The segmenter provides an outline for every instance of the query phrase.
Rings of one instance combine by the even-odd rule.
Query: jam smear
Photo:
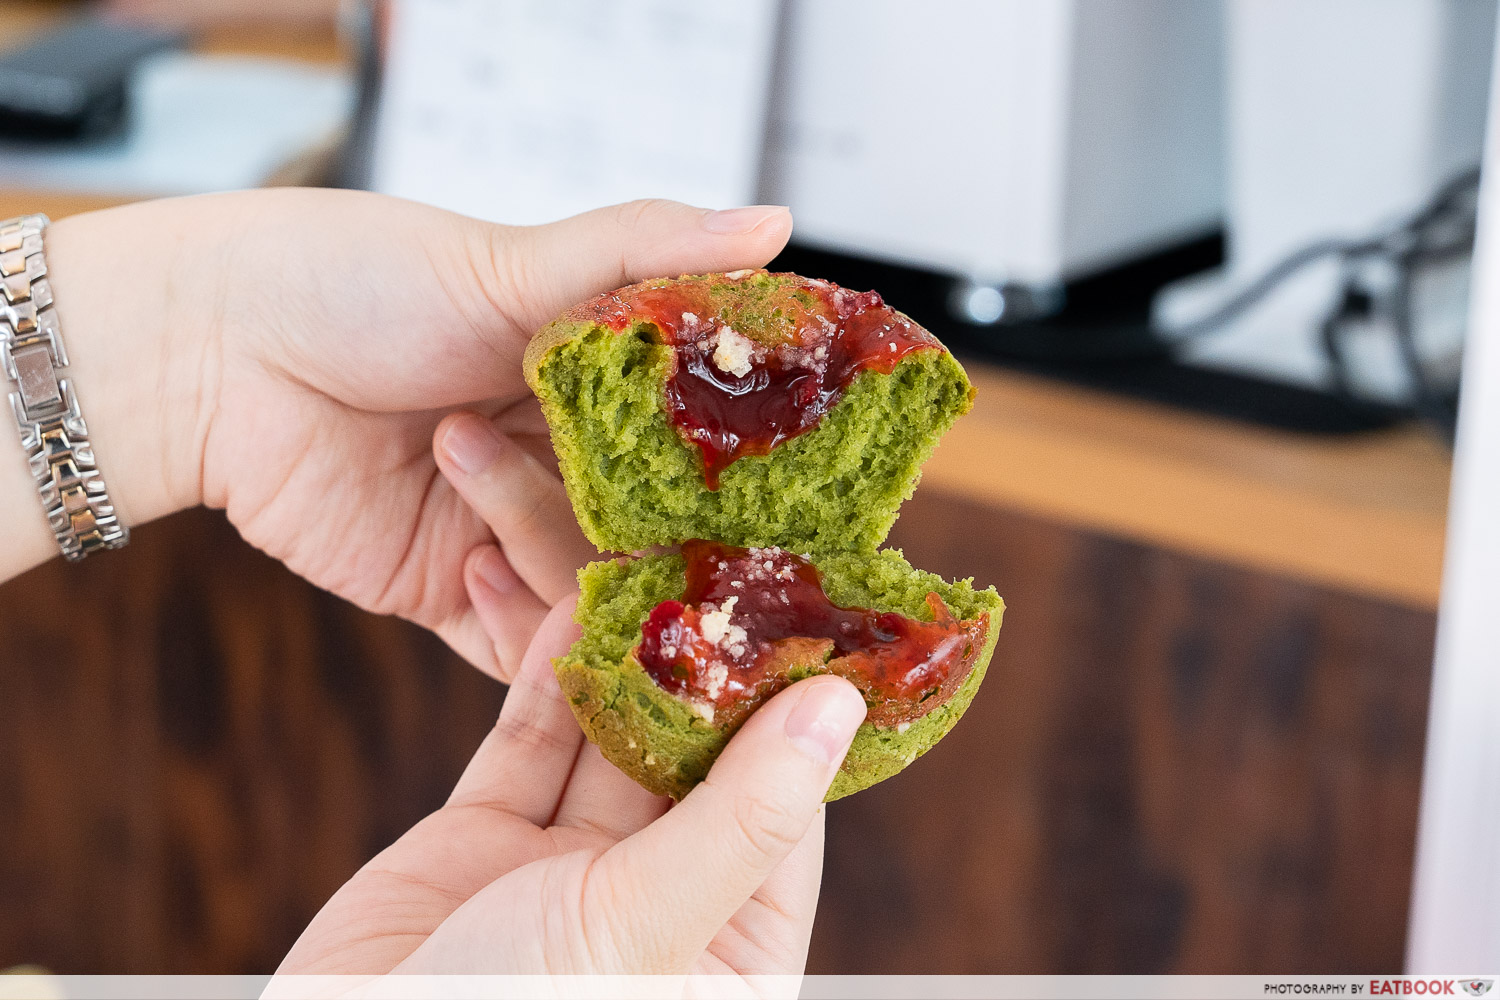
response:
[[[786,283],[754,302],[757,330],[734,330],[727,317],[737,315],[735,289],[726,285],[764,272],[737,272],[719,279],[645,282],[602,297],[586,307],[585,315],[618,331],[641,318],[657,329],[661,342],[674,348],[677,363],[666,387],[666,411],[680,435],[701,449],[706,486],[716,491],[722,471],[743,455],[766,455],[779,444],[816,427],[861,370],[889,373],[912,351],[942,347],[932,335],[884,303],[876,292],[856,293],[824,281],[792,275],[776,275]]]
[[[746,548],[694,539],[681,546],[688,567],[684,598],[662,602],[649,614],[634,656],[661,688],[686,700],[713,723],[735,726],[765,699],[791,683],[790,669],[798,666],[803,673],[833,673],[848,679],[863,692],[869,711],[867,721],[882,727],[903,726],[947,701],[971,670],[988,630],[988,614],[971,621],[957,620],[935,593],[926,595],[935,620],[926,623],[894,613],[835,606],[825,595],[817,569],[805,559],[778,548]]]

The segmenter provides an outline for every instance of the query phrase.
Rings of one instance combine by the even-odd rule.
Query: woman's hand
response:
[[[636,202],[540,227],[499,227],[376,194],[321,190],[270,190],[145,203],[61,220],[46,235],[52,283],[72,369],[102,468],[124,522],[132,526],[200,502],[223,508],[244,537],[305,577],[373,612],[398,614],[436,631],[467,659],[507,680],[529,635],[552,605],[575,587],[574,570],[594,552],[579,533],[556,473],[538,407],[523,380],[520,358],[530,334],[568,306],[601,291],[650,276],[761,266],[782,248],[792,225],[785,209],[760,207],[715,213],[667,202]],[[465,577],[508,595],[509,640],[497,647],[484,636],[465,590]],[[34,528],[0,578],[54,552],[38,510],[17,514]],[[25,466],[17,455],[12,480],[0,469],[0,511],[37,503],[17,482]]]
[[[830,675],[800,682],[770,700],[740,729],[705,781],[676,806],[650,795],[604,760],[583,738],[549,666],[576,636],[570,598],[552,609],[527,652],[499,718],[446,804],[369,863],[329,901],[292,949],[278,974],[383,975],[387,973],[796,975],[803,970],[819,888],[822,851],[822,799],[866,710],[854,686]],[[494,597],[480,589],[472,597],[481,617],[493,624]]]

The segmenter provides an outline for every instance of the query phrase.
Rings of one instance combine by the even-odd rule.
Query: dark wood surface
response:
[[[1402,962],[1435,616],[926,495],[915,500],[891,537],[923,569],[994,583],[1009,603],[991,674],[963,722],[946,741],[900,776],[831,811],[825,890],[810,972],[1326,973],[1399,969]]]
[[[1010,604],[991,675],[962,726],[904,775],[831,808],[825,889],[810,972],[1325,972],[1397,969],[1402,958],[1434,616],[924,493],[910,503],[893,539],[918,566],[995,583]],[[35,961],[65,972],[267,972],[313,912],[367,858],[440,801],[498,710],[503,692],[414,626],[368,616],[306,585],[244,545],[218,515],[197,510],[140,531],[130,550],[73,568],[50,564],[0,589],[0,966]],[[47,626],[49,610],[68,606],[99,624],[79,635]]]
[[[498,711],[504,689],[460,662],[431,634],[400,621],[372,617],[306,584],[243,543],[220,515],[195,510],[135,532],[130,549],[71,568],[56,561],[0,588],[0,916],[0,966],[31,961],[65,972],[265,973],[273,969],[308,919],[346,877],[442,800]],[[71,607],[98,625],[75,637],[45,625],[46,609]]]

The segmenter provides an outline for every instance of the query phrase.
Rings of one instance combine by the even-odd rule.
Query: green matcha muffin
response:
[[[681,544],[680,553],[593,563],[580,572],[582,637],[554,668],[581,726],[605,757],[651,791],[681,799],[704,776],[732,734],[762,702],[798,679],[825,672],[845,677],[863,693],[868,713],[827,796],[839,799],[896,773],[943,738],[967,708],[988,667],[1005,607],[995,592],[912,569],[899,552],[878,550],[939,436],[971,406],[973,391],[961,367],[933,336],[871,292],[857,293],[799,275],[743,271],[642,282],[578,305],[538,333],[525,354],[526,377],[542,403],[572,505],[588,538],[603,550],[638,551]]]
[[[895,774],[933,746],[961,717],[981,683],[994,647],[1005,605],[991,587],[977,591],[969,580],[951,583],[911,567],[897,551],[834,552],[804,560],[779,548],[743,548],[689,540],[681,553],[593,563],[580,572],[582,637],[554,668],[581,727],[609,760],[652,792],[679,799],[703,778],[733,732],[762,701],[794,681],[825,671],[847,677],[864,693],[869,713],[828,793],[829,801],[851,794]],[[847,634],[864,652],[843,652],[821,635]]]
[[[525,354],[526,377],[543,405],[570,498],[586,536],[603,551],[637,551],[690,538],[711,538],[742,545],[780,545],[799,552],[874,551],[884,539],[939,436],[971,405],[972,389],[961,367],[932,335],[871,292],[857,293],[799,275],[743,271],[642,282],[579,305],[540,331]]]

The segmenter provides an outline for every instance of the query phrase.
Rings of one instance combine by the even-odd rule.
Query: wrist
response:
[[[156,226],[150,205],[73,217],[49,226],[44,235],[45,255],[61,337],[70,357],[65,374],[71,382],[88,426],[92,449],[121,523],[132,527],[198,502],[197,470],[201,467],[202,379],[212,371],[212,345],[208,327],[184,322],[182,284],[175,273],[179,242]],[[0,568],[0,578],[57,553],[57,543],[48,526],[13,428],[0,434],[0,459],[0,505],[21,543]]]
[[[203,447],[218,380],[218,323],[204,303],[205,293],[223,282],[200,280],[202,248],[189,238],[190,227],[178,225],[181,203],[156,202],[61,219],[47,230],[49,269],[63,335],[69,346],[74,380],[101,464],[123,521],[133,527],[200,503]]]

